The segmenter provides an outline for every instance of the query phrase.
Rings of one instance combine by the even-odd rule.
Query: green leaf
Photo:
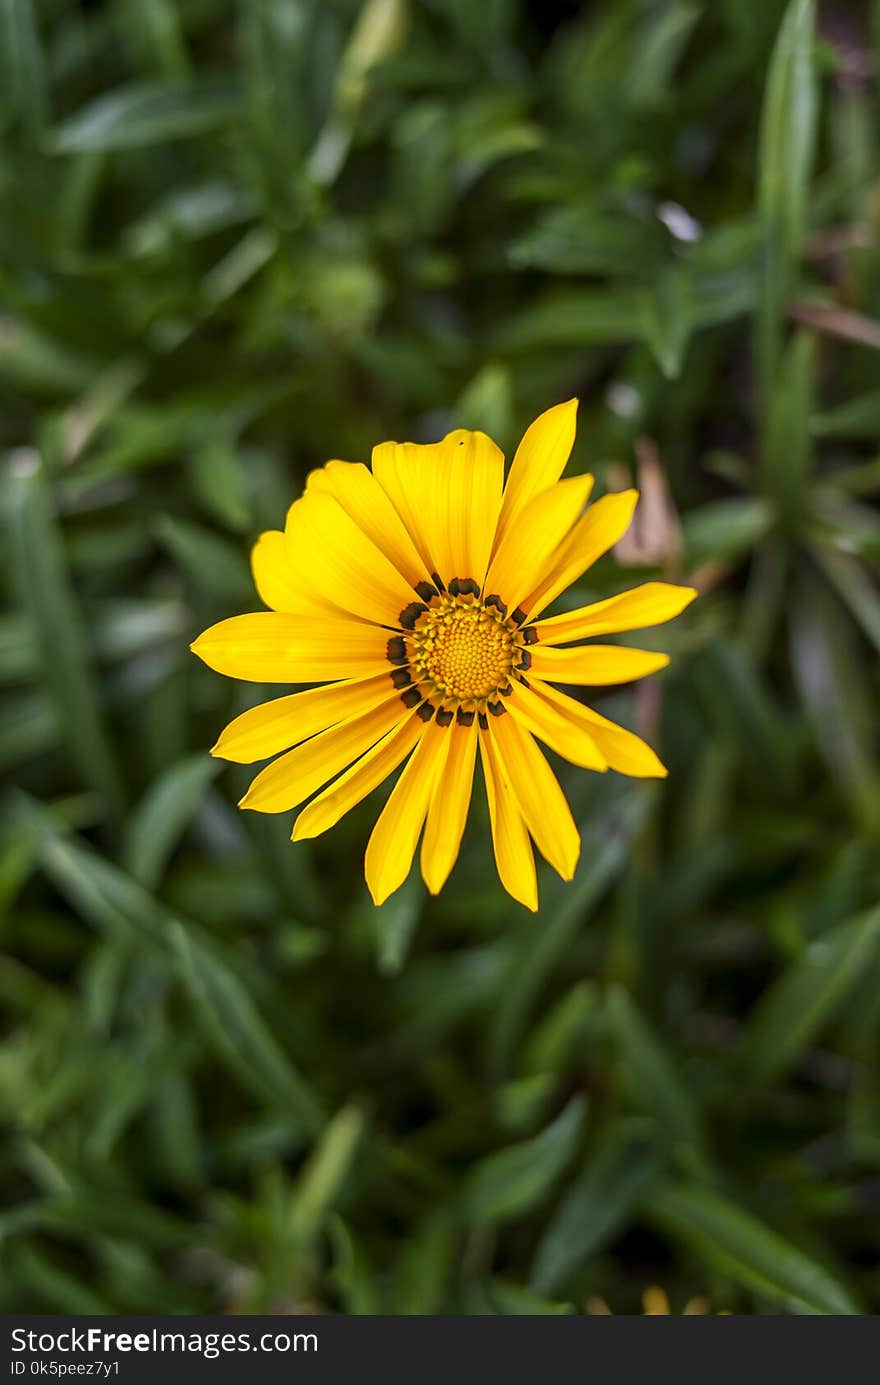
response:
[[[428,1315],[438,1313],[444,1301],[446,1286],[452,1270],[459,1231],[455,1219],[445,1207],[432,1212],[414,1227],[411,1237],[403,1245],[395,1269],[394,1312],[404,1315]]]
[[[640,24],[631,57],[631,63],[627,76],[626,100],[636,106],[652,106],[660,102],[666,93],[674,72],[694,27],[701,17],[701,6],[691,0],[675,0],[657,11],[649,11],[646,21]]]
[[[748,552],[767,534],[773,522],[773,512],[768,500],[758,497],[733,497],[711,502],[689,512],[684,518],[683,528],[688,561],[694,564],[735,559]]]
[[[45,60],[33,0],[0,0],[0,110],[4,124],[19,117],[31,133],[40,133],[48,119],[49,99]]]
[[[778,798],[796,782],[796,760],[791,724],[774,700],[755,663],[743,644],[730,638],[713,640],[704,653],[705,663],[697,663],[696,676],[705,700],[718,727],[735,727],[739,736],[743,738],[743,754],[751,761],[755,773],[761,776],[768,791]]]
[[[572,1157],[581,1137],[586,1111],[584,1100],[575,1096],[556,1119],[539,1134],[531,1139],[498,1151],[478,1163],[467,1178],[462,1194],[463,1210],[478,1223],[501,1224],[525,1215],[546,1196]]]
[[[846,1315],[862,1312],[847,1290],[827,1269],[734,1202],[696,1183],[669,1184],[652,1192],[645,1204],[646,1214],[668,1232],[685,1241],[721,1273],[730,1275],[745,1287],[779,1302],[817,1314]]]
[[[0,769],[4,772],[60,746],[62,739],[62,725],[53,700],[35,690],[22,695],[6,697],[0,703]]]
[[[569,1315],[575,1312],[574,1304],[552,1300],[536,1293],[526,1286],[516,1284],[506,1279],[495,1277],[488,1283],[487,1290],[490,1299],[495,1303],[497,1312],[504,1315],[545,1316]]]
[[[126,823],[124,862],[129,873],[148,890],[154,889],[160,880],[167,861],[201,801],[207,787],[218,771],[219,765],[206,754],[197,754],[174,765],[153,784],[139,804],[134,807]]]
[[[764,398],[765,417],[774,389],[785,311],[802,242],[817,123],[817,91],[813,60],[815,0],[789,0],[770,62],[762,109],[758,161],[758,207],[764,239],[764,277],[757,321],[757,357],[759,381]]]
[[[362,1315],[373,1316],[382,1313],[382,1307],[378,1300],[375,1274],[367,1259],[361,1241],[339,1216],[332,1213],[328,1219],[328,1231],[333,1254],[333,1262],[330,1276],[348,1315]],[[396,1313],[403,1310],[395,1306]]]
[[[830,437],[873,440],[880,439],[880,388],[859,395],[831,409],[813,414],[810,425],[813,436],[819,438]]]
[[[246,1085],[290,1112],[310,1132],[320,1127],[321,1115],[317,1102],[267,1027],[245,985],[214,944],[200,939],[196,925],[185,925],[129,877],[75,837],[61,835],[52,816],[22,798],[18,810],[19,821],[30,826],[39,841],[41,863],[57,887],[88,920],[112,936],[129,937],[169,960],[186,988],[208,1039]]]
[[[542,213],[534,225],[514,241],[508,253],[512,265],[517,269],[536,268],[559,274],[611,275],[622,278],[632,278],[635,273],[648,271],[657,266],[666,241],[659,221],[609,212],[590,205],[569,204],[550,207]]]
[[[816,342],[812,334],[801,331],[794,335],[783,356],[770,410],[766,445],[764,450],[765,484],[776,502],[781,519],[789,529],[796,528],[805,510],[808,496],[812,457],[809,421],[813,408]]]
[[[298,1242],[307,1244],[318,1234],[330,1210],[334,1207],[341,1188],[352,1166],[362,1135],[364,1124],[364,1115],[357,1107],[349,1106],[339,1111],[325,1127],[300,1176],[291,1214],[291,1227]]]
[[[247,493],[245,472],[241,460],[233,447],[219,442],[201,447],[191,457],[191,471],[194,488],[203,507],[212,515],[236,531],[246,530],[252,522],[251,508]]]
[[[404,963],[421,914],[425,898],[425,890],[420,880],[413,876],[382,905],[370,912],[376,935],[379,970],[384,974],[395,975],[400,971]]]
[[[640,1118],[607,1123],[600,1146],[560,1203],[543,1232],[535,1254],[530,1281],[533,1288],[544,1294],[552,1293],[580,1266],[612,1239],[630,1216],[637,1201],[658,1176],[659,1167],[655,1127]]]
[[[95,851],[75,838],[62,835],[54,820],[49,814],[26,803],[23,812],[23,820],[32,824],[39,841],[41,864],[56,886],[84,916],[111,936],[132,937],[163,950],[168,944],[166,914],[149,896]]]
[[[88,356],[66,346],[23,318],[0,321],[0,379],[10,380],[18,387],[32,392],[38,396],[77,393],[88,385],[97,367]]]
[[[499,352],[514,354],[556,347],[584,347],[594,345],[621,344],[641,339],[645,322],[644,295],[634,290],[622,289],[615,292],[579,289],[562,295],[548,294],[525,306],[511,323],[499,332],[496,347]]]
[[[844,610],[825,584],[810,573],[803,574],[789,612],[794,679],[816,743],[824,759],[831,779],[843,789],[858,823],[873,836],[880,827],[880,779],[874,749],[876,722],[876,701],[865,679],[861,654],[862,644]]]
[[[506,367],[494,362],[489,362],[476,373],[459,396],[455,409],[455,417],[461,420],[461,426],[486,432],[491,438],[503,438],[509,435],[512,425],[513,402],[510,372]]]
[[[791,257],[798,253],[803,230],[817,113],[816,88],[812,51],[815,22],[815,0],[789,0],[770,62],[761,118],[758,207],[766,222],[780,230],[784,250]]]
[[[163,543],[199,589],[219,599],[239,604],[253,603],[253,583],[246,560],[240,548],[196,523],[171,516],[165,516],[158,522],[157,531]]]
[[[838,1009],[852,986],[876,963],[880,934],[880,907],[829,931],[807,944],[805,950],[763,994],[742,1033],[734,1056],[740,1082],[751,1090],[775,1081],[796,1061]]]
[[[880,600],[877,585],[867,567],[847,553],[837,551],[828,544],[817,544],[812,548],[815,556],[851,613],[875,648],[880,652]]]
[[[254,1002],[237,976],[215,953],[196,939],[191,930],[175,919],[168,919],[170,940],[180,965],[181,975],[196,1006],[205,1029],[215,1046],[244,1082],[287,1111],[308,1130],[317,1129],[321,1119],[320,1110],[313,1095],[295,1070],[264,1022]]]
[[[363,101],[370,72],[379,63],[388,59],[400,46],[404,38],[407,18],[407,0],[365,0],[339,64],[335,98],[341,113],[350,118],[354,115]]]
[[[651,804],[651,791],[630,791],[616,796],[612,789],[607,811],[602,815],[601,834],[596,834],[592,851],[586,861],[582,862],[574,881],[557,899],[555,908],[545,911],[546,922],[537,937],[530,920],[513,946],[497,1008],[491,1022],[489,1059],[494,1072],[507,1070],[536,999],[552,970],[567,953],[579,931],[626,863],[631,843],[648,816]]]
[[[309,171],[319,184],[329,185],[336,179],[346,160],[359,111],[367,93],[372,70],[396,51],[404,39],[407,16],[407,0],[365,0],[338,66],[332,113],[319,138],[311,155]]]
[[[613,1030],[616,1037],[624,1073],[634,1097],[643,1111],[655,1117],[664,1139],[674,1151],[679,1146],[686,1156],[705,1158],[705,1143],[698,1110],[693,1098],[682,1081],[674,1061],[636,1007],[634,1001],[622,987],[615,986],[610,989],[607,1003]]]
[[[123,794],[114,751],[109,740],[87,650],[84,626],[71,586],[60,535],[42,462],[34,452],[19,452],[11,461],[9,479],[9,545],[12,553],[13,571],[20,600],[30,619],[40,652],[43,679],[67,742],[68,752],[84,783],[97,789],[112,813],[121,813]]]
[[[107,1314],[112,1311],[108,1300],[84,1284],[81,1276],[61,1267],[41,1251],[23,1244],[18,1250],[12,1252],[11,1272],[36,1300],[49,1304],[54,1312],[76,1315]]]
[[[133,37],[137,38],[144,50],[144,57],[148,65],[155,64],[158,70],[168,77],[184,77],[189,67],[183,30],[182,16],[172,0],[123,0],[125,21]]]
[[[564,1070],[580,1048],[593,1022],[602,1019],[598,988],[591,981],[579,981],[540,1019],[530,1035],[524,1061],[525,1070],[531,1075],[539,1076]]]
[[[674,379],[679,375],[688,341],[695,319],[690,279],[682,268],[676,266],[658,278],[653,293],[646,298],[644,328],[645,341],[655,356],[662,372],[667,379]]]
[[[66,154],[132,149],[159,144],[213,132],[231,123],[239,112],[240,100],[238,85],[225,79],[205,79],[189,81],[174,81],[134,84],[103,93],[56,129],[50,146],[53,153]]]

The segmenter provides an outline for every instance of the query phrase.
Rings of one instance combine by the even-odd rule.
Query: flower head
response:
[[[191,647],[212,668],[231,677],[259,682],[317,685],[247,710],[226,727],[212,753],[243,764],[278,756],[253,781],[240,807],[279,813],[305,804],[292,828],[294,841],[322,834],[406,761],[370,837],[365,862],[367,884],[378,905],[407,877],[421,835],[421,871],[430,891],[439,892],[455,862],[469,809],[476,758],[482,763],[498,874],[509,893],[532,910],[538,906],[532,842],[565,880],[573,876],[581,844],[568,804],[536,739],[579,767],[661,777],[666,771],[648,745],[555,686],[610,685],[641,677],[667,665],[665,654],[582,640],[656,624],[676,616],[696,595],[693,589],[654,581],[592,605],[544,618],[549,605],[620,539],[629,524],[638,495],[633,490],[608,495],[587,508],[593,478],[560,479],[575,437],[576,400],[549,409],[529,427],[516,453],[505,484],[503,454],[485,434],[457,429],[435,445],[384,443],[373,449],[372,468],[335,460],[310,474],[304,495],[290,507],[284,530],[263,533],[251,554],[255,584],[268,611],[225,619],[202,634]]]
[[[661,1286],[649,1286],[643,1291],[642,1298],[643,1315],[673,1315],[668,1294]],[[705,1315],[709,1313],[708,1300],[698,1296],[688,1300],[682,1309],[682,1315]],[[591,1296],[586,1302],[586,1313],[593,1315],[608,1315],[612,1312],[606,1301],[598,1296]],[[723,1312],[718,1315],[729,1315]]]

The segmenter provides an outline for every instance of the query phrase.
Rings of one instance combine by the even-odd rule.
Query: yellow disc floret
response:
[[[516,636],[498,610],[471,598],[453,598],[444,593],[435,609],[430,609],[420,620],[413,634],[413,652],[411,666],[415,681],[428,683],[439,698],[464,702],[480,702],[497,693],[508,684],[517,653]]]
[[[486,714],[501,715],[514,686],[531,666],[531,655],[527,647],[535,642],[535,631],[524,625],[525,615],[519,608],[509,617],[507,607],[496,593],[483,596],[474,578],[455,578],[445,588],[437,578],[437,588],[425,583],[416,589],[423,600],[409,604],[400,614],[400,624],[405,633],[392,636],[387,643],[388,660],[393,666],[392,679],[406,705],[416,710],[424,721],[436,715],[440,726],[449,726],[454,718],[469,726],[477,715],[484,726]]]

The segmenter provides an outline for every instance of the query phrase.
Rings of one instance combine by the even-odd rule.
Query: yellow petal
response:
[[[274,530],[265,532],[259,536],[251,552],[251,567],[258,594],[265,605],[276,611],[302,614],[307,601],[302,589],[297,585],[295,570],[288,557],[283,531]]]
[[[389,732],[344,773],[312,800],[301,812],[294,825],[292,836],[294,841],[318,836],[336,824],[340,818],[370,793],[392,773],[415,745],[424,731],[424,723],[413,713],[404,723]]]
[[[578,399],[571,399],[545,411],[529,426],[516,452],[508,475],[495,543],[496,548],[511,525],[529,501],[540,492],[558,481],[569,458],[575,437]]]
[[[450,741],[448,756],[442,775],[437,778],[428,811],[421,851],[421,869],[423,878],[430,892],[436,895],[441,890],[457,859],[471,799],[477,740],[477,725],[466,727],[455,724],[446,731]]]
[[[387,672],[369,678],[316,687],[281,697],[248,709],[233,720],[223,731],[211,752],[214,756],[238,763],[249,763],[270,757],[297,744],[341,721],[360,715],[399,694],[393,687]]]
[[[566,717],[560,708],[541,696],[538,690],[542,686],[539,682],[536,688],[520,683],[515,683],[512,695],[505,702],[505,707],[520,724],[568,761],[580,767],[602,772],[607,768],[607,764],[596,743],[581,721]]]
[[[481,587],[486,573],[502,502],[504,460],[501,451],[484,433],[460,430],[450,454],[445,481],[446,514],[436,522],[446,527],[441,544],[450,577],[472,577]]]
[[[581,727],[593,740],[610,768],[620,773],[635,777],[666,777],[667,770],[650,746],[632,732],[607,719],[592,709],[550,685],[535,679],[532,684],[532,690],[543,699],[554,704],[567,720]]]
[[[706,1315],[709,1311],[709,1304],[707,1299],[701,1296],[697,1296],[689,1299],[682,1311],[684,1315]]]
[[[490,718],[488,735],[493,740],[503,767],[529,831],[541,853],[565,880],[572,879],[580,853],[580,837],[566,799],[548,763],[530,734],[522,729],[511,715],[506,714]]]
[[[627,491],[606,495],[592,505],[578,521],[558,552],[548,564],[546,575],[536,583],[533,591],[521,601],[522,608],[533,618],[574,582],[621,538],[629,526],[638,497],[637,490]]]
[[[618,595],[540,622],[537,626],[538,636],[543,644],[563,644],[605,634],[649,627],[668,621],[682,612],[697,595],[696,589],[659,582],[650,582]]]
[[[645,1315],[670,1315],[670,1309],[668,1296],[662,1288],[656,1286],[652,1286],[645,1289],[642,1296],[643,1304],[643,1311]]]
[[[531,842],[521,813],[494,744],[487,735],[479,735],[479,746],[484,775],[490,818],[495,859],[500,880],[506,891],[517,901],[533,912],[538,908],[537,882]]]
[[[593,1315],[611,1315],[611,1310],[605,1300],[597,1295],[591,1295],[587,1297],[585,1306],[588,1314]]]
[[[322,491],[332,496],[377,548],[382,550],[410,585],[429,580],[430,571],[417,551],[410,535],[385,492],[369,469],[364,464],[332,460],[323,467],[312,471],[307,478],[307,492]]]
[[[412,587],[384,554],[365,534],[331,495],[312,489],[295,502],[288,512],[285,533],[292,560],[298,568],[304,569],[324,598],[344,612],[385,625],[396,626],[401,611],[416,598]]]
[[[448,730],[433,722],[427,725],[410,759],[405,766],[370,836],[365,857],[365,878],[374,903],[378,906],[403,883],[409,873],[416,846],[425,818],[437,775],[441,772],[450,743]]]
[[[487,593],[498,594],[510,609],[514,610],[535,587],[551,565],[559,548],[577,521],[592,489],[593,479],[590,475],[563,480],[541,492],[526,505],[500,544],[490,564],[485,583]]]
[[[435,503],[436,482],[441,472],[443,458],[446,454],[446,440],[438,443],[423,445],[390,441],[374,446],[372,453],[372,471],[408,531],[423,562],[431,573],[438,571],[437,561],[429,541],[430,529],[428,507]]]
[[[251,568],[257,590],[264,603],[275,611],[316,617],[328,614],[338,619],[340,615],[339,608],[326,598],[316,584],[315,576],[298,562],[284,532],[272,529],[261,534],[254,545],[251,555]],[[347,611],[348,619],[360,619]]]
[[[267,813],[283,812],[295,807],[349,765],[410,714],[398,697],[394,698],[359,717],[330,728],[276,759],[258,774],[240,803],[240,807]]]
[[[405,524],[425,564],[447,584],[454,577],[471,577],[482,584],[501,505],[503,474],[503,454],[484,433],[455,430],[438,444],[384,443],[373,449],[372,470]]]
[[[254,682],[307,683],[370,675],[389,670],[386,654],[388,630],[342,617],[314,618],[267,611],[228,618],[209,628],[190,647],[212,669],[228,676]]]
[[[580,685],[601,686],[626,682],[646,676],[663,668],[669,663],[669,655],[614,645],[595,645],[562,649],[538,644],[531,649],[532,660],[531,667],[534,676],[548,681]]]

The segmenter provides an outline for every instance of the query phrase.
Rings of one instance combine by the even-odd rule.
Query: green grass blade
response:
[[[763,233],[763,282],[756,323],[756,362],[765,415],[770,406],[782,340],[784,317],[803,240],[809,183],[813,163],[818,107],[813,57],[815,0],[789,0],[770,62],[764,95],[758,155],[758,209]]]
[[[13,572],[21,602],[30,620],[40,653],[43,679],[66,737],[68,752],[84,784],[94,787],[102,796],[111,815],[121,812],[124,796],[114,751],[110,742],[87,649],[84,624],[72,590],[56,516],[54,512],[43,465],[35,453],[21,451],[12,460],[9,478],[9,542],[13,563]]]
[[[830,1271],[733,1201],[697,1184],[670,1184],[653,1192],[645,1205],[649,1216],[666,1230],[680,1237],[708,1262],[746,1286],[780,1303],[818,1314],[851,1315],[861,1311],[849,1293]]]
[[[792,962],[780,978],[765,991],[750,1017],[737,1045],[735,1060],[740,1082],[749,1092],[774,1082],[801,1056],[841,1005],[850,989],[876,963],[880,941],[880,907],[831,930],[807,944],[803,954]]]
[[[140,802],[133,809],[127,821],[123,857],[128,873],[148,890],[153,890],[159,882],[168,859],[199,805],[208,786],[219,770],[219,764],[205,754],[189,757],[172,766],[154,783]]]
[[[573,1156],[583,1130],[586,1112],[583,1098],[572,1099],[556,1119],[539,1134],[531,1139],[495,1152],[473,1168],[462,1191],[463,1210],[477,1224],[500,1224],[524,1215],[545,1197]]]

